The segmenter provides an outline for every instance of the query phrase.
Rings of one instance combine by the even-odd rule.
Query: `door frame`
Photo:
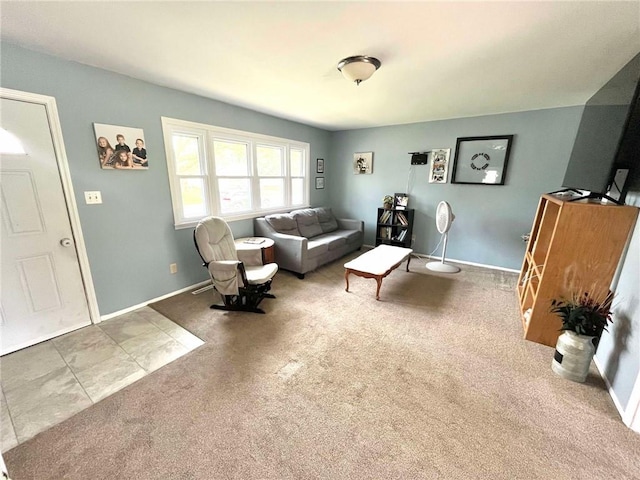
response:
[[[54,97],[0,87],[0,97],[6,99],[26,102],[44,106],[49,126],[57,164],[62,186],[66,208],[70,223],[74,240],[74,246],[79,262],[80,271],[91,322],[95,324],[101,322],[97,299],[90,269],[90,264],[82,231],[81,224],[71,178],[56,102]]]

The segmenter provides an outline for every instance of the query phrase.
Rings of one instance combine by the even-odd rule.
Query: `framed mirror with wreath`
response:
[[[456,149],[453,166],[452,183],[461,184],[504,185],[507,167],[513,135],[501,135],[499,136],[471,137],[463,137],[457,139]]]

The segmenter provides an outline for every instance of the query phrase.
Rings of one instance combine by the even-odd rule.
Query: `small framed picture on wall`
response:
[[[431,161],[429,175],[429,183],[447,183],[448,166],[450,153],[450,149],[434,149],[431,153]]]
[[[355,153],[353,160],[353,170],[354,174],[372,174],[373,170],[373,152],[363,152],[359,153]]]
[[[317,159],[316,168],[316,173],[324,173],[324,159],[320,158]]]
[[[315,188],[318,189],[324,189],[325,187],[325,181],[324,177],[316,177],[315,180]]]
[[[394,204],[393,208],[399,210],[406,210],[408,206],[409,196],[407,193],[395,193],[394,196]]]

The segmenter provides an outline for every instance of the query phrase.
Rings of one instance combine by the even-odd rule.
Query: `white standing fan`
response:
[[[460,267],[445,263],[445,259],[447,242],[448,232],[455,217],[452,212],[451,206],[445,201],[441,201],[437,206],[436,215],[436,225],[438,230],[443,236],[444,243],[443,248],[442,258],[440,262],[436,261],[427,263],[426,266],[429,270],[442,273],[457,273],[460,271]]]

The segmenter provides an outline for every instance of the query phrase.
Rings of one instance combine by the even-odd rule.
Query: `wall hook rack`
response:
[[[430,152],[408,152],[411,156],[411,165],[426,165],[428,162],[428,153]]]

